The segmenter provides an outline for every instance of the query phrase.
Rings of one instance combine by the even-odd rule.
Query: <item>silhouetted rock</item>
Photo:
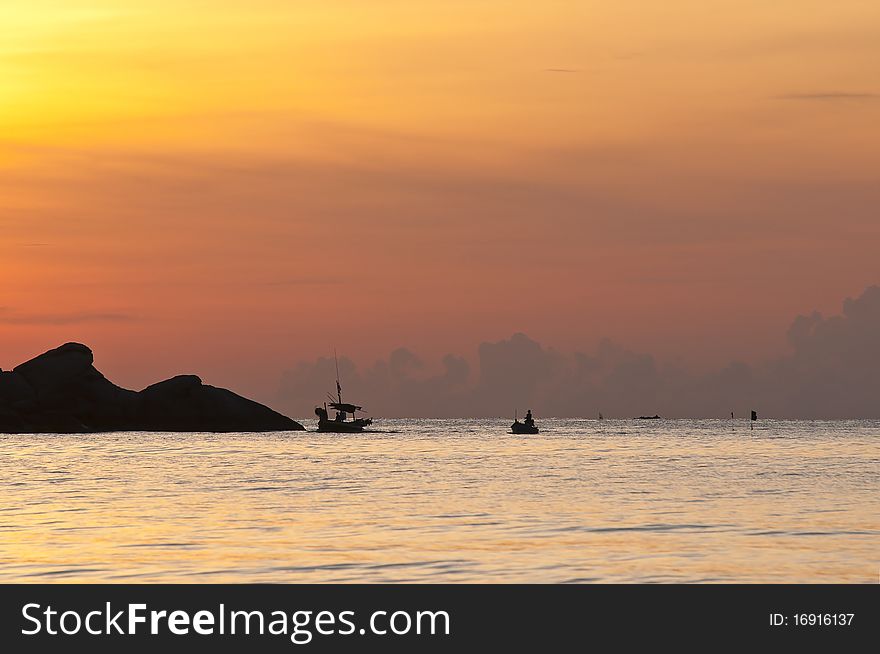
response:
[[[0,372],[0,407],[15,411],[33,411],[37,409],[37,395],[32,386],[20,375],[13,372]]]
[[[93,365],[93,354],[87,346],[76,343],[68,343],[18,366],[11,372],[0,372],[0,432],[11,433],[36,432],[69,433],[124,430],[135,431],[271,431],[304,430],[302,425],[262,405],[224,389],[206,385],[196,376],[180,376],[155,384],[140,392],[120,388],[105,378]]]
[[[225,389],[204,385],[198,376],[182,375],[150,386],[140,393],[140,421],[153,430],[220,431],[253,431],[255,425],[277,425],[269,429],[302,429],[301,425],[256,402],[242,397]]]
[[[66,431],[100,431],[138,427],[137,417],[139,394],[119,387],[106,379],[93,365],[93,356],[89,347],[76,343],[68,343],[16,367],[12,372],[32,388],[36,396],[37,406],[29,412],[31,422],[41,431],[56,429],[44,425],[67,426]]]
[[[23,377],[38,394],[46,390],[50,390],[75,378],[92,366],[93,360],[92,351],[86,346],[76,343],[66,343],[14,368],[13,372],[17,373]]]

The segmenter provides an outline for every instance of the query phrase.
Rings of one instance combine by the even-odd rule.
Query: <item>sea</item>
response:
[[[880,574],[880,421],[758,421],[752,430],[749,420],[539,420],[540,435],[511,435],[509,418],[377,420],[373,431],[355,435],[291,433],[111,433],[80,435],[0,435],[0,582],[201,582],[674,583],[878,583]]]

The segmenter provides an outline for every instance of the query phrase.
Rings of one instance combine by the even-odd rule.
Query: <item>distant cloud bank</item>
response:
[[[825,318],[817,312],[796,317],[786,334],[792,353],[756,366],[734,361],[711,374],[695,374],[677,365],[660,363],[650,354],[633,352],[609,340],[602,340],[592,353],[563,354],[519,333],[499,342],[479,344],[477,369],[473,370],[465,358],[450,354],[443,358],[441,372],[428,374],[424,362],[414,353],[402,347],[366,369],[358,369],[346,356],[338,361],[346,398],[364,405],[375,416],[397,417],[506,416],[531,408],[538,416],[593,417],[600,411],[607,417],[630,417],[655,413],[668,417],[726,417],[733,411],[741,417],[753,408],[766,417],[819,418],[880,418],[880,286],[870,286],[857,298],[844,300],[841,314]],[[302,362],[283,374],[279,394],[280,404],[293,415],[308,415],[333,387],[334,360],[324,357],[311,362]]]

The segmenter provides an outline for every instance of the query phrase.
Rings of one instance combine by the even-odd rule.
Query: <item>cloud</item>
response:
[[[6,307],[0,307],[0,323],[12,325],[67,325],[102,322],[125,322],[137,320],[135,316],[124,313],[117,313],[89,312],[49,314],[19,314]]]
[[[629,417],[656,413],[669,417],[726,417],[732,411],[741,416],[756,408],[762,416],[812,418],[880,418],[880,286],[870,286],[858,297],[845,299],[841,314],[825,318],[818,312],[795,317],[787,332],[791,353],[755,366],[735,361],[707,374],[696,374],[674,364],[662,364],[649,354],[632,351],[610,340],[601,340],[593,351],[565,354],[544,346],[521,332],[501,341],[480,343],[478,350],[479,368],[474,376],[465,358],[447,354],[438,373],[429,372],[430,367],[411,351],[401,347],[362,372],[345,356],[339,362],[346,399],[364,404],[374,416],[395,417],[512,416],[515,410],[533,409],[538,416],[591,417],[600,411],[608,417]],[[333,385],[335,371],[333,359],[321,358],[313,362],[301,362],[283,375],[279,396],[280,404],[296,415],[306,415]]]
[[[449,355],[442,359],[442,371],[438,374],[425,374],[424,362],[407,348],[398,348],[389,355],[388,359],[378,361],[364,371],[358,371],[354,363],[346,357],[339,358],[338,364],[344,399],[363,405],[374,415],[424,416],[453,415],[463,407],[469,407],[466,386],[470,373],[468,364],[463,358]],[[279,396],[283,405],[298,415],[309,415],[316,404],[326,400],[328,392],[334,393],[335,361],[328,357],[322,357],[313,362],[301,362],[282,376]]]
[[[796,318],[786,334],[793,350],[793,355],[774,362],[766,373],[769,393],[779,411],[786,414],[813,417],[880,417],[880,286],[870,286],[857,298],[844,300],[842,314],[826,318],[817,312]]]
[[[254,285],[261,286],[309,286],[314,285],[318,286],[329,285],[337,285],[345,283],[346,280],[340,277],[303,276],[302,277],[268,281],[254,282]]]
[[[872,100],[880,98],[880,94],[872,93],[844,92],[814,92],[810,93],[793,93],[776,96],[776,99],[791,100],[817,101],[854,100],[860,101],[863,100]]]

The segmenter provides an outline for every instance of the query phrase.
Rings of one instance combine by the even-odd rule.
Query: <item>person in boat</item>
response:
[[[322,407],[316,407],[315,413],[318,417],[320,421],[328,421],[328,414],[326,410]]]
[[[529,427],[531,427],[535,425],[531,410],[529,409],[524,419],[524,424]]]
[[[346,413],[343,411],[337,411],[335,418],[336,422],[344,422],[346,417]]]

